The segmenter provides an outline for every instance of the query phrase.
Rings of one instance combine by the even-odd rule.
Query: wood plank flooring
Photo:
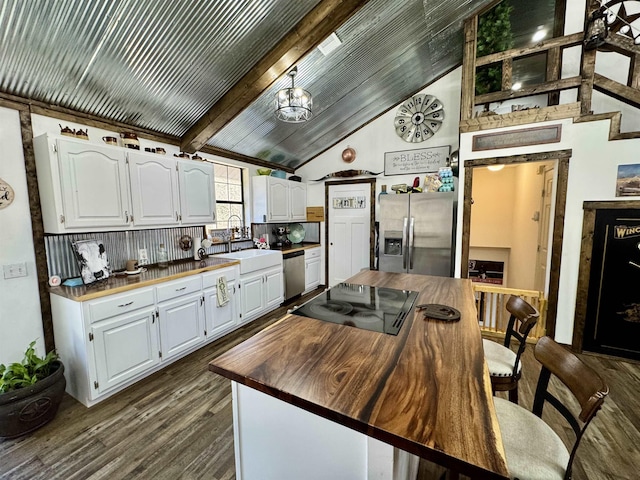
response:
[[[0,441],[0,479],[190,479],[227,480],[235,478],[231,397],[229,381],[206,370],[208,361],[272,323],[283,314],[287,307],[282,307],[274,312],[205,347],[94,407],[88,409],[67,395],[55,420],[33,434],[17,439]],[[574,469],[574,479],[638,479],[637,464],[640,457],[640,364],[586,355],[582,355],[583,360],[601,373],[611,387],[611,393],[583,440]],[[527,348],[524,359],[524,373],[520,389],[521,405],[530,408],[539,369],[532,355],[532,348]],[[421,468],[420,480],[429,479],[428,468]],[[545,411],[545,419],[553,423],[559,421]],[[568,430],[563,426],[558,432],[565,436]]]

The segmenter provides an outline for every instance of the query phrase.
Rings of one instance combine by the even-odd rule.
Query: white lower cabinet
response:
[[[305,294],[318,286],[321,280],[321,247],[316,247],[305,250]]]
[[[99,393],[103,393],[142,373],[158,364],[160,360],[158,342],[158,334],[155,322],[156,311],[153,306],[127,314],[117,316],[92,325],[91,330],[93,336],[97,383],[93,386]]]
[[[239,297],[236,293],[236,268],[222,269],[203,274],[203,294],[205,311],[206,327],[205,333],[208,339],[218,338],[223,334],[233,329],[238,325],[239,319],[239,308],[238,303]],[[220,278],[224,279],[223,285],[227,292],[228,302],[223,305],[218,305],[218,286]]]
[[[108,397],[177,359],[193,351],[238,327],[240,294],[237,290],[238,266],[232,266],[161,283],[154,287],[144,287],[87,301],[80,302],[55,294],[50,294],[56,348],[65,366],[68,393],[86,406],[91,406]],[[221,307],[217,306],[218,278],[225,277],[229,302]]]
[[[245,323],[279,306],[284,300],[284,288],[282,267],[278,266],[261,270],[240,276],[239,284],[240,288],[241,306],[241,322]]]

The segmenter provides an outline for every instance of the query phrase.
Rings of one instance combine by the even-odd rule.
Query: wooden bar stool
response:
[[[507,311],[511,314],[508,324],[503,346],[488,339],[483,339],[483,348],[491,379],[493,394],[497,391],[509,391],[509,401],[518,404],[518,382],[521,376],[521,363],[520,359],[526,347],[526,340],[528,335],[537,322],[540,315],[537,309],[518,296],[511,295],[506,306]],[[510,347],[512,338],[518,339],[519,343],[516,353]]]
[[[504,445],[508,470],[511,478],[527,479],[531,478],[567,480],[571,478],[572,467],[578,447],[586,429],[602,405],[609,391],[608,386],[594,370],[585,364],[575,355],[548,337],[542,337],[534,348],[535,358],[543,365],[538,381],[532,412],[502,398],[494,397],[494,403]],[[575,434],[575,440],[572,446],[567,447],[559,436],[542,418],[543,408],[546,402],[553,406],[567,421]],[[549,390],[549,381],[552,374],[568,388],[574,399],[564,391],[554,392]]]

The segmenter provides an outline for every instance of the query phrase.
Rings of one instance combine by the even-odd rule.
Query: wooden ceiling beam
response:
[[[321,0],[284,38],[255,65],[201,118],[185,133],[181,140],[181,150],[192,153],[202,148],[209,139],[252,103],[278,79],[287,72],[303,57],[316,47],[364,5],[370,0]]]

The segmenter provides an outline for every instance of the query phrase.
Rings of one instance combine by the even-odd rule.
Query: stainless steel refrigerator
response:
[[[395,194],[379,195],[380,208],[379,223],[378,267],[380,271],[421,274],[452,277],[454,269],[455,225],[457,192],[437,192],[431,193]]]

